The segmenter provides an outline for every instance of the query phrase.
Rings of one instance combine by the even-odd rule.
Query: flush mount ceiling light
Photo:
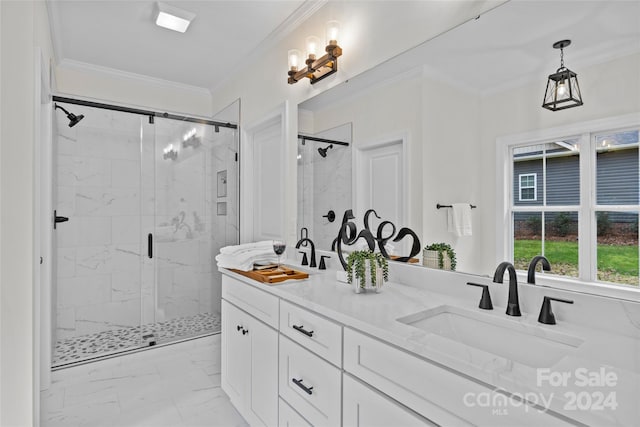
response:
[[[326,25],[326,45],[325,50],[326,54],[319,58],[316,57],[320,54],[321,42],[319,38],[315,36],[309,36],[306,40],[306,54],[305,67],[300,70],[303,60],[301,52],[297,49],[289,50],[288,55],[289,70],[288,73],[288,83],[293,84],[306,77],[310,79],[312,85],[338,71],[338,63],[337,58],[342,55],[342,50],[337,43],[338,35],[340,28],[340,22],[335,21],[329,21]]]
[[[542,107],[554,111],[575,107],[583,105],[581,94],[577,78],[577,74],[564,66],[563,49],[571,44],[571,40],[562,40],[553,44],[554,49],[560,49],[560,55],[561,61],[560,66],[555,73],[549,75]]]
[[[157,2],[157,6],[156,25],[175,31],[183,33],[187,30],[191,22],[196,16],[194,13],[169,5],[165,3]]]

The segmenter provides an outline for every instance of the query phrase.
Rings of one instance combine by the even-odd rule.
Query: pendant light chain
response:
[[[563,69],[564,67],[564,56],[563,47],[560,48],[561,53],[560,58],[561,56],[561,65],[560,63],[561,67],[559,68]]]

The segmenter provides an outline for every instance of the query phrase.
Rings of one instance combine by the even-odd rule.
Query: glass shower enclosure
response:
[[[54,205],[56,218],[54,236],[55,261],[52,300],[53,367],[58,367],[133,349],[219,332],[220,328],[221,277],[214,264],[214,257],[221,247],[238,242],[238,137],[237,122],[220,122],[119,110],[112,106],[58,98],[56,104],[84,119],[71,126],[67,115],[54,111]]]

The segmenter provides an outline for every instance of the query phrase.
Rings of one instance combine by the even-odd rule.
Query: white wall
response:
[[[481,138],[475,141],[479,146],[478,158],[482,167],[476,177],[479,183],[480,197],[479,202],[483,204],[477,215],[484,234],[482,250],[476,253],[482,260],[480,265],[489,266],[496,265],[501,260],[495,259],[496,247],[496,225],[495,221],[496,185],[495,172],[496,166],[496,137],[552,127],[636,112],[640,112],[640,53],[597,65],[576,70],[583,96],[584,105],[580,107],[554,112],[541,108],[545,82],[544,75],[541,80],[518,88],[485,96],[481,102]]]
[[[424,2],[329,2],[298,28],[246,65],[245,70],[239,72],[213,92],[213,110],[217,111],[238,97],[242,100],[241,115],[244,126],[259,122],[262,117],[286,100],[293,106],[368,69],[485,11],[504,2],[502,1],[428,1]],[[324,23],[332,18],[342,21],[343,34],[338,42],[344,50],[339,62],[339,71],[334,75],[312,86],[306,80],[293,85],[287,85],[287,50],[293,48],[302,48],[305,37],[311,34],[324,35]],[[287,187],[285,191],[286,237],[290,244],[296,241],[296,178],[297,110],[291,107],[288,120],[286,160]],[[413,182],[410,197],[414,201],[419,197],[420,185]],[[409,223],[420,221],[420,215],[412,206]],[[409,152],[410,156],[422,157],[420,153]]]
[[[486,237],[480,223],[480,212],[489,212],[487,203],[480,199],[478,176],[487,173],[486,169],[478,160],[481,146],[477,142],[480,129],[479,95],[456,88],[447,83],[424,76],[422,83],[423,157],[423,200],[422,211],[423,247],[431,243],[444,242],[450,244],[457,253],[457,270],[467,272],[480,272],[484,270],[478,253],[482,251]],[[437,203],[448,205],[455,203],[468,203],[478,206],[472,211],[472,236],[457,236],[447,231],[447,217],[449,209],[436,209]]]
[[[366,93],[337,102],[322,110],[315,112],[314,119],[315,130],[328,129],[350,121],[353,127],[353,137],[352,150],[357,150],[369,144],[381,142],[390,142],[404,136],[408,139],[406,149],[408,163],[406,173],[409,178],[407,182],[407,193],[408,197],[407,212],[407,224],[395,224],[399,227],[406,226],[416,231],[422,241],[422,180],[423,164],[422,160],[423,144],[421,113],[421,79],[419,73],[413,72],[391,81],[367,89]]]
[[[57,93],[72,97],[76,96],[119,105],[151,109],[156,111],[198,116],[209,117],[213,114],[211,93],[206,89],[178,84],[128,73],[122,73],[98,67],[92,67],[63,61],[56,69]]]
[[[33,345],[34,335],[33,312],[33,229],[34,167],[35,65],[35,48],[40,47],[47,63],[52,53],[45,2],[18,1],[2,1],[0,5],[1,24],[0,28],[1,56],[0,85],[2,96],[0,102],[0,119],[2,126],[0,133],[0,197],[2,201],[0,224],[2,231],[2,240],[0,244],[0,310],[1,328],[0,332],[1,352],[0,376],[1,380],[0,401],[1,413],[0,424],[4,426],[20,426],[33,425],[38,411],[34,406],[34,384]]]

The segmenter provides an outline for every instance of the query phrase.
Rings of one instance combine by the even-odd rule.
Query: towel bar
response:
[[[452,208],[452,205],[443,205],[438,203],[437,206],[436,204],[437,209],[446,208]],[[477,206],[475,205],[470,204],[470,205],[472,209],[477,208]]]

